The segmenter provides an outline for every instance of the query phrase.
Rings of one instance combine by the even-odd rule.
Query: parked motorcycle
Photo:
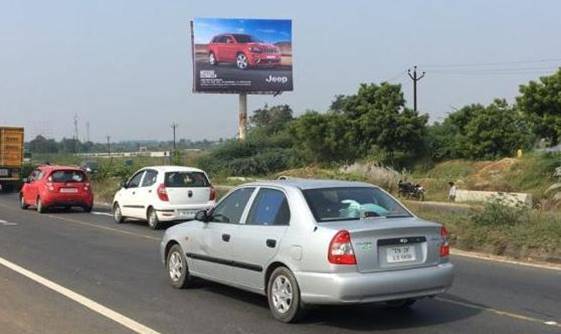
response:
[[[424,196],[425,190],[423,186],[419,184],[414,184],[410,182],[405,182],[399,181],[398,186],[398,195],[407,199],[412,199],[422,201],[424,200]]]

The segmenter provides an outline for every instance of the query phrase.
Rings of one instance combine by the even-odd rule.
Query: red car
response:
[[[55,207],[62,207],[68,209],[73,206],[77,206],[82,207],[85,212],[91,212],[93,205],[93,195],[90,183],[85,173],[80,169],[76,167],[43,165],[33,171],[26,181],[20,192],[20,207],[25,210],[30,206],[35,206],[39,213],[44,213],[48,208]]]
[[[216,65],[219,63],[231,63],[236,65],[240,69],[244,70],[251,66],[259,66],[263,65],[274,66],[280,64],[281,60],[281,56],[280,49],[274,45],[265,43],[248,34],[222,34],[214,37],[208,46],[209,50],[208,60],[211,65]]]

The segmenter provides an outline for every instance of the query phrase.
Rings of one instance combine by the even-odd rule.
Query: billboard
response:
[[[275,93],[293,90],[292,65],[292,20],[270,19],[197,18],[191,21],[191,29],[193,72],[193,91],[209,93]]]

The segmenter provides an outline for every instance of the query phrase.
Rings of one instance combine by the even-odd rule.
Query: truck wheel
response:
[[[25,203],[25,201],[24,197],[21,193],[20,195],[20,208],[24,210],[25,210],[30,206]]]

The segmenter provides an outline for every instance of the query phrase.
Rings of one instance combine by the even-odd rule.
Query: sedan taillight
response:
[[[440,230],[441,240],[440,253],[440,257],[445,257],[449,256],[450,246],[449,248],[448,237],[448,232],[447,230],[443,225]]]
[[[216,200],[216,190],[211,186],[210,188],[209,201],[213,201]]]
[[[163,183],[158,186],[157,191],[158,196],[161,201],[169,201],[169,200],[167,192],[165,185]]]
[[[346,230],[342,230],[337,232],[330,242],[328,252],[328,261],[333,264],[344,265],[354,265],[357,263],[351,241],[350,233]]]

